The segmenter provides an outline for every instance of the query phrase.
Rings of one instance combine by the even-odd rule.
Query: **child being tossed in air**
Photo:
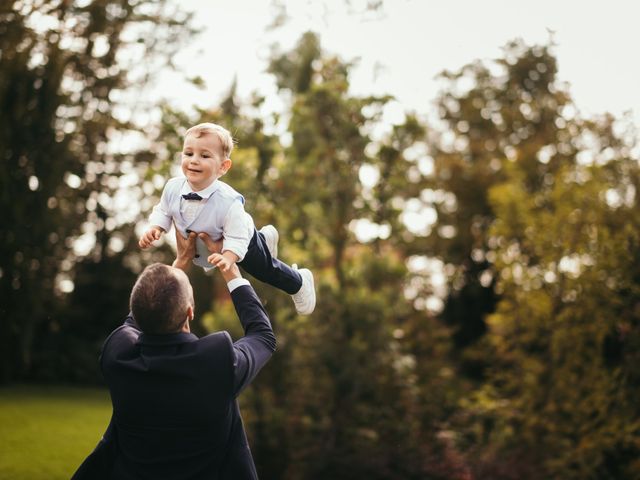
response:
[[[298,314],[307,315],[314,311],[316,300],[313,275],[307,268],[298,269],[295,263],[292,267],[277,259],[278,231],[270,224],[257,231],[252,218],[244,209],[244,197],[227,184],[218,179],[229,170],[232,164],[230,157],[233,146],[232,135],[224,128],[214,123],[202,123],[189,128],[185,134],[181,162],[181,166],[184,177],[172,177],[165,186],[159,203],[155,206],[149,219],[152,226],[140,237],[139,246],[144,249],[148,248],[174,225],[185,238],[191,232],[208,234],[211,239],[222,239],[222,253],[210,253],[200,237],[196,241],[196,256],[192,262],[206,270],[217,267],[225,272],[234,262],[256,278],[291,295]]]

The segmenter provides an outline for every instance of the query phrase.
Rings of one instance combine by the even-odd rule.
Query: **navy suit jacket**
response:
[[[265,311],[251,286],[243,285],[232,291],[231,296],[246,335],[233,344],[228,332],[219,332],[200,338],[190,333],[147,335],[139,330],[131,316],[106,339],[101,356],[101,367],[110,391],[113,407],[112,420],[103,438],[74,475],[73,480],[96,479],[186,479],[232,479],[237,480],[258,479],[236,399],[239,392],[250,383],[275,350],[276,339]]]

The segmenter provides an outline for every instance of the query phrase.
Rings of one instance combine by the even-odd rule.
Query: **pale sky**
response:
[[[282,0],[291,19],[282,27],[270,31],[266,28],[273,21],[275,10],[270,0],[181,0],[182,8],[198,12],[194,22],[205,30],[190,41],[176,60],[189,76],[199,75],[206,80],[207,90],[197,90],[181,81],[179,75],[168,73],[158,78],[158,94],[185,108],[195,105],[204,108],[216,105],[237,75],[240,96],[245,97],[255,89],[267,95],[272,108],[279,108],[272,77],[264,73],[272,44],[279,43],[284,51],[292,48],[305,30],[319,32],[323,49],[346,60],[360,59],[352,75],[352,91],[356,94],[390,94],[395,96],[403,109],[428,115],[439,88],[435,76],[444,69],[455,70],[476,59],[499,58],[502,46],[518,36],[530,44],[547,42],[550,30],[554,31],[555,53],[559,62],[559,79],[570,84],[570,91],[581,113],[588,116],[609,111],[618,116],[632,109],[636,124],[640,126],[640,64],[637,60],[640,43],[640,2],[616,0],[603,1],[541,0],[534,2],[498,0],[385,0],[381,11],[364,14],[349,13],[349,9],[361,11],[367,0]]]

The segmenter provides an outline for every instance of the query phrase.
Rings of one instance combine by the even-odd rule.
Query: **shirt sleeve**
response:
[[[226,215],[223,227],[223,241],[222,252],[229,250],[238,256],[240,261],[244,258],[247,252],[249,244],[253,234],[254,226],[252,217],[245,211],[241,201],[233,202]]]
[[[164,229],[165,233],[169,231],[172,223],[172,218],[169,212],[169,201],[168,186],[166,185],[162,193],[160,201],[157,205],[155,205],[149,218],[150,225],[156,225]]]
[[[227,286],[230,293],[234,291],[237,288],[243,285],[250,285],[250,283],[247,279],[243,278],[234,278],[227,283]]]

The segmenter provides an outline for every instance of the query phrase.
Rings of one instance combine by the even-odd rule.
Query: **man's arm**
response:
[[[234,395],[239,394],[253,379],[270,358],[276,347],[276,338],[265,310],[248,280],[243,278],[236,264],[232,264],[227,271],[219,270],[227,284],[237,313],[244,330],[244,336],[233,344],[234,386]],[[191,232],[186,240],[176,231],[177,257],[173,264],[174,267],[187,270],[195,253],[195,247],[196,233]],[[210,253],[219,253],[222,242],[213,240],[205,233],[196,234],[205,243]]]
[[[212,253],[220,253],[222,246],[222,240],[213,240],[205,233],[196,234],[195,232],[189,231],[186,239],[180,233],[176,227],[175,230],[175,234],[177,251],[176,258],[171,266],[181,269],[186,273],[189,269],[196,254],[196,239],[199,238],[203,241],[207,248]]]
[[[265,310],[262,304],[248,281],[242,277],[237,265],[233,264],[227,272],[220,271],[227,283],[237,313],[244,330],[244,336],[233,344],[234,384],[234,395],[238,395],[253,379],[270,358],[276,347],[276,338]]]

